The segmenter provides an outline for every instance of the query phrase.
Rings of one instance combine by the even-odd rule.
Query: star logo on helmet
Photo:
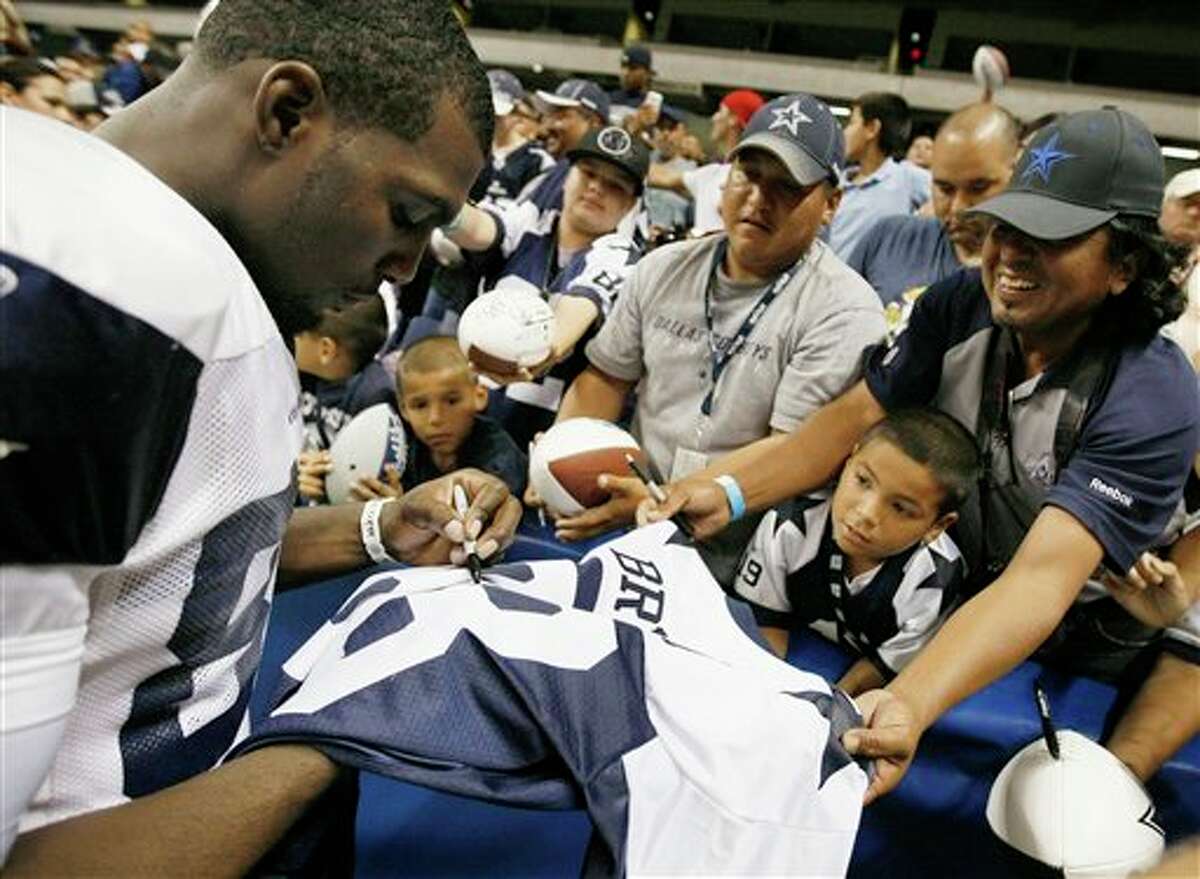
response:
[[[775,117],[769,126],[768,131],[785,126],[793,137],[798,137],[798,128],[800,123],[812,123],[813,120],[800,110],[800,102],[797,98],[785,107],[778,109],[770,108]]]
[[[1029,150],[1029,163],[1023,172],[1021,178],[1021,182],[1026,182],[1034,175],[1040,177],[1043,183],[1048,184],[1054,167],[1060,162],[1079,157],[1077,155],[1066,152],[1059,149],[1060,134],[1056,130],[1043,145]]]

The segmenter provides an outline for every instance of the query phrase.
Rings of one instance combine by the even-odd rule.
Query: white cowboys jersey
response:
[[[598,547],[579,564],[552,560],[487,568],[482,586],[458,569],[399,569],[369,577],[334,617],[286,662],[280,703],[250,742],[308,739],[344,763],[448,791],[515,805],[545,808],[586,807],[596,827],[586,868],[616,875],[845,875],[868,776],[841,748],[840,734],[860,721],[850,701],[821,678],[778,661],[760,642],[745,604],[726,598],[697,554],[666,522]]]
[[[224,239],[194,208],[136,162],[106,143],[55,121],[5,109],[4,180],[0,368],[0,438],[23,448],[0,459],[0,585],[4,608],[0,637],[6,660],[0,682],[21,671],[13,656],[54,663],[55,655],[33,656],[45,642],[75,632],[83,654],[76,701],[49,774],[29,742],[3,750],[4,805],[15,818],[39,780],[45,780],[21,822],[25,830],[154,791],[212,767],[239,737],[269,608],[278,552],[294,496],[292,471],[299,447],[298,385],[293,361],[252,280]],[[1,733],[17,735],[47,720],[36,701],[7,703]]]
[[[855,578],[841,570],[844,558],[834,541],[830,525],[831,499],[823,497],[800,497],[766,513],[740,563],[734,589],[752,605],[759,623],[789,629],[801,623],[869,658],[888,677],[900,671],[936,631],[957,598],[966,569],[957,547],[945,532],[927,546],[919,544]]]

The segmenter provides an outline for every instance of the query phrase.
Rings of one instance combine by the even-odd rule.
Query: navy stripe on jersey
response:
[[[0,442],[9,452],[0,458],[0,563],[48,564],[55,563],[113,564],[121,561],[157,508],[185,440],[202,363],[181,344],[143,321],[97,299],[53,273],[5,252],[0,257],[6,283],[0,294]]]
[[[290,515],[296,490],[291,486],[275,495],[252,502],[212,529],[204,538],[194,572],[194,586],[185,598],[178,625],[166,646],[180,662],[150,677],[135,688],[129,715],[119,734],[124,774],[124,793],[131,797],[141,796],[182,781],[213,766],[233,743],[243,717],[260,657],[280,539]],[[226,709],[196,730],[185,731],[178,710],[197,696],[197,679],[208,665],[239,653],[234,674],[239,692]],[[257,553],[274,548],[270,565],[257,567],[254,562]],[[247,583],[247,577],[256,570],[268,573],[264,582]],[[205,698],[215,702],[218,696],[206,692]]]

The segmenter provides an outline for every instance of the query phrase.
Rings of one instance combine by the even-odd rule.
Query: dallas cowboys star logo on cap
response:
[[[773,130],[780,127],[786,127],[794,138],[799,136],[798,127],[800,123],[812,123],[812,119],[800,110],[800,102],[797,98],[785,107],[778,109],[770,108],[775,117],[774,121],[769,125],[768,130]]]
[[[1054,167],[1059,163],[1066,160],[1077,158],[1078,156],[1058,149],[1060,137],[1059,132],[1055,131],[1043,145],[1029,150],[1030,162],[1022,174],[1021,181],[1026,182],[1031,176],[1035,174],[1041,178],[1042,182],[1048,184]]]

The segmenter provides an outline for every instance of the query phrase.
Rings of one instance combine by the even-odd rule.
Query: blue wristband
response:
[[[730,508],[730,521],[736,521],[744,516],[746,512],[746,503],[740,487],[735,478],[729,474],[716,477],[715,481],[723,488]]]

